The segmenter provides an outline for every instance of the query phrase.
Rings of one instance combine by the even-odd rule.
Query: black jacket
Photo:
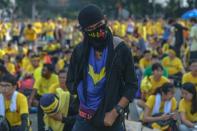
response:
[[[92,122],[93,125],[97,127],[104,128],[104,119],[105,113],[110,111],[117,105],[119,101],[123,96],[127,98],[128,100],[132,101],[134,97],[137,90],[137,78],[135,72],[133,59],[130,50],[124,43],[124,42],[119,43],[115,49],[114,47],[114,43],[112,48],[111,49],[111,53],[109,54],[108,55],[106,67],[106,87],[104,88],[105,92],[104,98],[99,107],[95,115],[90,122]],[[77,86],[80,80],[84,80],[83,79],[85,73],[84,68],[84,66],[87,66],[83,60],[83,54],[85,50],[85,44],[79,44],[75,49],[71,57],[68,73],[67,80],[67,85],[71,92],[77,94]],[[117,118],[116,124],[119,120]]]

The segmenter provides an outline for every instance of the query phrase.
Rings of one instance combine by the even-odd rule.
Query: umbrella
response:
[[[184,19],[197,18],[197,9],[193,9],[193,10],[188,11],[183,14],[182,17]]]

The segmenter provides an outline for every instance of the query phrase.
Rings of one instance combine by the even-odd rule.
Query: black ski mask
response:
[[[106,25],[104,20],[104,16],[100,9],[100,8],[95,5],[90,5],[81,10],[78,17],[79,23],[81,27],[83,32],[85,33],[85,37],[87,37],[89,41],[89,45],[90,43],[92,47],[93,46],[94,49],[101,51],[107,46],[107,42],[106,41],[108,37],[109,31],[108,27]]]

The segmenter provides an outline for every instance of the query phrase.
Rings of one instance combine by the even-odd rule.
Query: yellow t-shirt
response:
[[[43,26],[41,22],[36,22],[33,24],[35,28],[37,34],[41,34],[42,32],[42,26]]]
[[[50,37],[53,37],[55,28],[55,24],[52,22],[48,23],[46,24],[49,24],[45,27],[46,33],[46,35]]]
[[[42,66],[37,67],[33,72],[33,75],[35,82],[38,81],[41,76],[42,70]]]
[[[18,92],[17,96],[16,105],[17,103],[17,108],[16,112],[10,112],[10,107],[11,101],[9,100],[5,100],[6,116],[6,117],[9,122],[11,126],[20,126],[21,124],[21,116],[22,114],[26,114],[30,113],[28,111],[28,106],[27,99],[22,93]]]
[[[59,59],[56,65],[57,70],[59,70],[59,71],[63,69],[65,64],[65,63],[64,59]]]
[[[0,59],[3,59],[4,54],[5,56],[5,51],[1,49],[0,50]]]
[[[31,41],[35,41],[37,38],[37,34],[35,29],[34,28],[30,29],[26,28],[24,31],[24,36],[26,40]]]
[[[189,82],[193,83],[195,86],[197,90],[197,77],[192,76],[191,72],[187,72],[189,73],[184,74],[182,78],[182,84]]]
[[[151,95],[148,99],[146,103],[146,107],[147,105],[150,109],[152,114],[152,112],[155,104],[155,97],[156,99],[155,95]],[[171,105],[171,112],[174,112],[176,110],[177,106],[177,102],[175,98],[173,97],[171,100],[172,104]],[[165,102],[161,101],[160,110],[159,108],[160,113],[163,113],[164,111],[164,106]]]
[[[139,65],[141,69],[144,69],[151,65],[151,59],[150,61],[145,59],[146,58],[141,58],[139,62]]]
[[[178,58],[177,57],[172,60],[168,57],[164,57],[166,58],[163,58],[162,62],[163,66],[167,68],[169,75],[173,75],[177,73],[182,71],[183,67],[183,65],[180,59]]]
[[[20,34],[20,28],[19,30],[18,26],[14,26],[11,31],[13,37],[14,36],[19,36]]]
[[[58,88],[59,86],[59,80],[57,75],[55,74],[51,74],[51,77],[48,79],[45,78],[41,76],[36,82],[35,80],[34,89],[37,89],[38,94],[42,96],[42,95],[50,92],[51,88],[52,85],[54,89],[55,88]],[[57,85],[58,86],[53,86],[53,85]]]
[[[187,119],[192,122],[196,122],[197,120],[197,113],[193,114],[191,114],[191,102],[186,101],[185,99],[181,99],[180,103],[179,104],[179,112],[184,112],[186,117],[186,119]]]
[[[32,65],[29,57],[25,56],[22,60],[22,69],[26,72],[27,72],[31,73],[32,71]]]
[[[4,51],[5,54],[11,55],[15,55],[19,52],[15,49],[13,48],[5,48]]]
[[[156,89],[160,87],[165,83],[169,82],[169,81],[166,77],[162,76],[161,77],[159,81],[155,81],[153,77],[153,76],[148,77],[150,78],[146,77],[144,78],[141,83],[141,87],[140,88],[142,92],[147,93],[147,98],[150,94],[151,96],[156,90]]]
[[[9,62],[10,63],[6,63],[6,69],[13,75],[15,75],[16,71],[15,66],[13,63]]]

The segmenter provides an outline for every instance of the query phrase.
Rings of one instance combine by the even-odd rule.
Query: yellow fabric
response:
[[[126,33],[126,25],[124,24],[121,24],[120,27],[119,31],[120,29],[120,35],[119,33],[120,37],[125,37]]]
[[[26,40],[31,41],[35,41],[37,38],[37,34],[35,29],[33,28],[31,29],[25,28],[24,32],[24,36]]]
[[[41,76],[42,70],[42,66],[37,67],[33,72],[33,75],[35,82],[38,81]]]
[[[148,23],[147,21],[146,27],[147,31],[147,35],[151,35],[149,36],[154,35],[153,29],[153,25],[151,21],[149,21]]]
[[[57,88],[56,90],[56,94],[59,99],[59,104],[58,113],[62,113],[64,117],[67,117],[69,108],[70,97],[70,93],[68,91],[64,91],[60,88]],[[45,124],[47,127],[51,127],[53,131],[63,131],[64,125],[61,121],[57,121],[52,118],[46,114],[44,116],[44,120]]]
[[[45,26],[46,31],[46,35],[52,37],[53,37],[54,33],[53,35],[55,28],[55,24],[52,22],[49,23],[48,22],[46,28]]]
[[[37,89],[38,94],[42,96],[44,94],[49,93],[49,89],[51,89],[51,87],[53,84],[57,84],[58,85],[52,88],[58,88],[59,86],[59,80],[57,75],[55,74],[51,74],[51,77],[48,79],[45,78],[41,76],[36,82],[35,80],[34,89]]]
[[[5,51],[1,49],[0,50],[0,59],[2,59],[5,54]]]
[[[142,81],[140,89],[142,90],[140,91],[147,94],[146,98],[147,97],[151,95],[155,92],[157,88],[161,87],[164,83],[169,82],[169,81],[166,77],[162,76],[161,77],[159,81],[155,81],[153,77],[153,76],[148,77],[150,78],[146,77],[142,80]]]
[[[168,54],[170,46],[168,43],[165,43],[162,48],[162,51],[166,54]]]
[[[189,73],[184,74],[182,78],[182,84],[189,82],[193,83],[195,86],[197,90],[197,77],[192,76],[191,72],[187,72]]]
[[[151,65],[151,60],[149,61],[144,58],[141,58],[139,62],[139,65],[141,69],[144,69]]]
[[[11,126],[20,126],[21,124],[21,115],[24,114],[28,114],[29,112],[28,113],[28,108],[27,99],[22,93],[18,92],[17,97],[16,103],[17,105],[17,111],[15,112],[10,112],[10,107],[11,101],[9,100],[5,100],[6,116],[6,117],[9,122]]]
[[[152,126],[153,129],[158,129],[162,131],[164,131],[168,129],[169,127],[169,125],[164,126],[162,127],[156,123],[153,123]]]
[[[25,72],[27,72],[31,73],[33,69],[31,62],[29,57],[25,56],[22,60],[22,67]]]
[[[56,66],[58,70],[62,70],[64,67],[65,63],[64,59],[59,59],[56,65]]]
[[[18,27],[19,26],[14,26],[11,31],[13,37],[14,36],[19,36],[20,35],[20,31]]]
[[[146,103],[146,107],[147,105],[150,109],[151,113],[152,113],[155,103],[156,96],[155,95],[151,95],[148,99]],[[177,102],[175,98],[173,97],[171,100],[172,104],[171,105],[171,112],[174,112],[176,110],[177,106]],[[165,102],[161,101],[160,110],[159,108],[160,113],[163,113],[164,111],[164,106]]]
[[[165,57],[162,61],[163,66],[167,68],[168,72],[169,75],[173,75],[177,73],[182,71],[183,67],[183,65],[180,59],[178,58],[177,57],[172,60],[168,57]]]
[[[15,75],[16,71],[15,69],[15,65],[13,63],[9,62],[7,63],[6,64],[6,69],[13,75]]]
[[[192,122],[196,122],[197,120],[197,113],[193,114],[191,114],[191,102],[186,101],[184,98],[182,99],[181,100],[179,104],[179,110],[177,111],[182,112],[184,112],[187,120],[191,121]]]
[[[89,67],[89,72],[88,73],[91,77],[94,83],[94,85],[95,85],[105,77],[106,72],[105,67],[102,68],[100,72],[101,73],[95,73],[95,72],[92,66],[90,64]]]
[[[13,48],[7,48],[7,46],[4,50],[4,53],[10,55],[15,55],[19,52],[15,49]]]
[[[39,34],[43,33],[42,32],[42,23],[40,22],[36,22],[32,25],[34,25],[36,33]]]

